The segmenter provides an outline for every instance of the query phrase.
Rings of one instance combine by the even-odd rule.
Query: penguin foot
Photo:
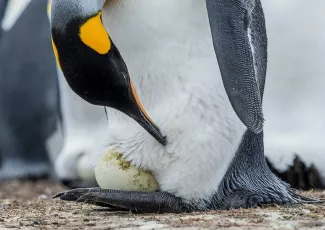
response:
[[[257,190],[255,191],[244,189],[234,189],[233,191],[229,191],[225,196],[218,194],[213,201],[209,209],[226,209],[249,208],[254,208],[266,205],[276,204],[281,205],[311,204],[320,204],[325,202],[325,201],[303,196],[298,194],[293,189],[281,190],[282,188],[261,187],[260,191]],[[261,190],[265,189],[265,191]]]
[[[244,136],[241,144],[232,162],[229,167],[227,172],[222,181],[217,192],[211,202],[210,209],[250,208],[268,204],[278,204],[283,205],[307,203],[324,203],[324,201],[319,200],[302,196],[296,193],[290,186],[275,175],[272,172],[268,166],[264,155],[263,136],[263,132],[256,134],[250,131],[247,131]]]
[[[288,194],[285,196],[279,193],[263,194],[254,193],[246,190],[238,190],[230,193],[223,199],[215,199],[208,201],[202,199],[201,203],[210,203],[211,205],[205,208],[200,208],[200,201],[192,205],[186,203],[180,198],[166,192],[151,192],[153,193],[144,192],[122,191],[106,189],[102,189],[98,187],[92,188],[79,188],[70,190],[57,194],[53,198],[58,198],[65,201],[71,201],[91,204],[112,209],[114,211],[133,211],[139,213],[163,213],[167,212],[172,213],[177,213],[210,210],[226,209],[243,208],[252,208],[268,204],[276,204],[285,205],[306,203],[311,204],[324,203],[324,201],[306,197],[299,195],[293,190],[288,190]]]
[[[61,200],[70,201],[80,202],[92,204],[99,206],[113,208],[111,209],[122,210],[140,212],[140,213],[145,212],[155,213],[172,212],[177,213],[190,211],[189,206],[182,201],[182,199],[172,195],[172,194],[165,192],[154,192],[150,193],[146,192],[121,191],[106,189],[102,189],[98,187],[93,188],[82,188],[74,189],[64,192],[57,194],[52,198],[60,198]]]

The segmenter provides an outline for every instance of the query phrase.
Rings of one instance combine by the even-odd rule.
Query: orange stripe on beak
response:
[[[132,82],[133,81],[130,81],[132,93],[135,99],[137,104],[142,112],[151,123],[155,124],[148,114],[147,113],[142,104],[138,96],[134,86]]]

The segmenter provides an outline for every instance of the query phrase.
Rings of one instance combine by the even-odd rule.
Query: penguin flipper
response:
[[[207,8],[215,51],[224,85],[231,104],[237,115],[249,130],[258,133],[262,131],[264,122],[262,106],[262,101],[266,71],[267,61],[267,40],[264,16],[260,0],[206,0]]]
[[[85,203],[94,204],[98,206],[108,207],[114,209],[119,209],[129,210],[137,212],[148,212],[152,213],[171,212],[176,213],[185,212],[190,210],[185,203],[181,199],[166,192],[145,192],[123,191],[114,190],[106,189],[102,189],[98,187],[93,188],[81,188],[69,190],[65,192],[59,193],[52,198],[60,198],[61,200],[70,201],[81,202]]]

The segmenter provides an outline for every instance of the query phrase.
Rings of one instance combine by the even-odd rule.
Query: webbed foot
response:
[[[285,205],[307,203],[324,203],[324,201],[306,197],[300,195],[286,183],[284,182],[272,173],[268,166],[264,155],[263,136],[263,132],[256,134],[248,130],[244,135],[244,136],[237,152],[225,175],[217,193],[216,193],[210,208],[215,209],[250,208],[266,204],[274,204]]]
[[[121,210],[119,209],[129,210],[137,212],[150,212],[154,213],[171,212],[177,212],[175,213],[190,211],[189,207],[181,199],[166,192],[150,192],[152,193],[144,192],[121,191],[106,189],[102,189],[98,187],[92,188],[81,188],[69,190],[58,194],[53,197],[55,198],[59,198],[62,200],[69,201],[82,202],[110,208]]]

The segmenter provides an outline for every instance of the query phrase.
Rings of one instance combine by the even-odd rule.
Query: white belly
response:
[[[185,198],[197,198],[211,195],[213,190],[217,188],[238,146],[245,128],[238,119],[230,105],[222,83],[213,47],[205,4],[205,1],[189,0],[161,0],[157,1],[137,0],[124,0],[107,4],[103,14],[103,21],[113,41],[120,51],[128,67],[132,79],[143,103],[149,114],[167,136],[169,144],[164,148],[157,142],[141,127],[132,120],[121,113],[109,109],[109,133],[106,140],[108,145],[107,149],[116,149],[122,153],[137,166],[141,166],[152,171],[156,177],[162,190],[167,191]]]

